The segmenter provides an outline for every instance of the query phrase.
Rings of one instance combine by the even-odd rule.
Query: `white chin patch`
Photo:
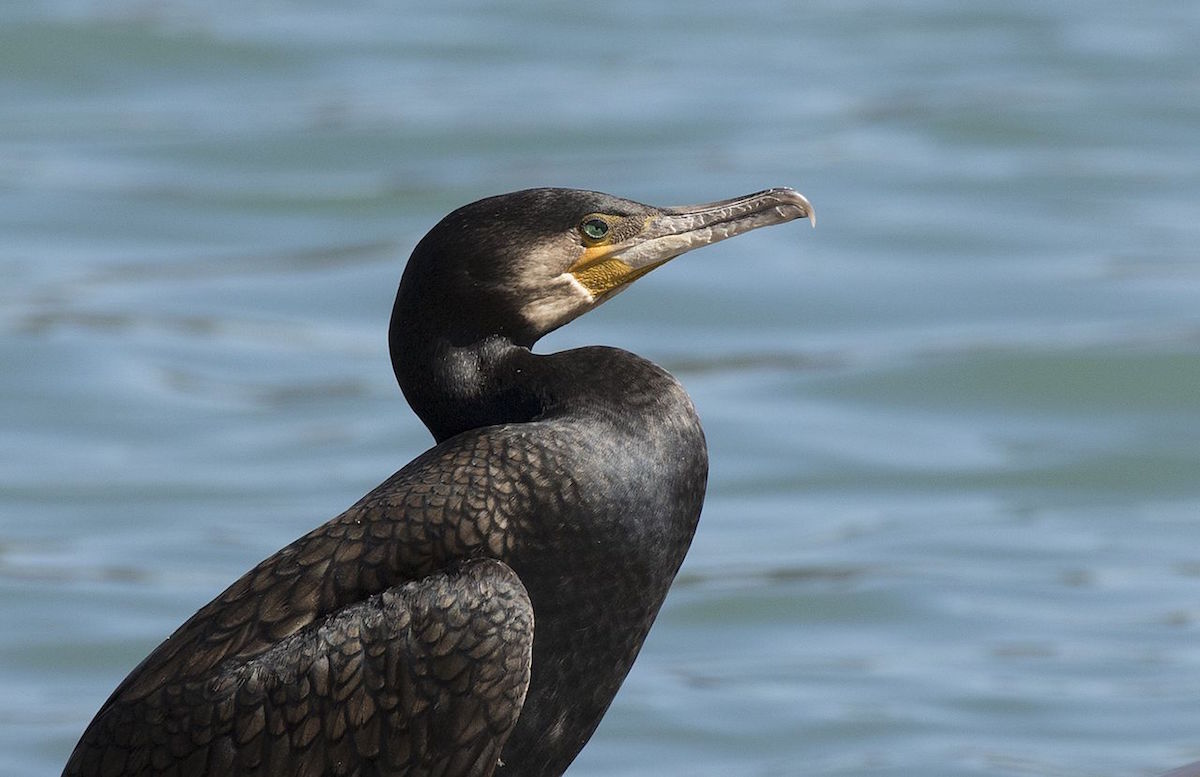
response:
[[[594,297],[570,272],[558,275],[541,296],[529,300],[521,309],[522,316],[531,327],[539,332],[547,332],[564,324],[585,312],[596,304]]]

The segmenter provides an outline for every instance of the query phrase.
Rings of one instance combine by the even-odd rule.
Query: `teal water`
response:
[[[0,6],[0,689],[0,774],[56,774],[86,723],[119,680],[174,627],[258,560],[348,505],[430,443],[393,385],[384,335],[394,289],[409,248],[447,210],[484,195],[541,184],[594,188],[661,205],[721,198],[776,185],[794,185],[815,203],[820,228],[787,224],[689,255],[543,343],[543,350],[605,342],[658,360],[687,384],[706,424],[712,455],[711,491],[694,548],[637,665],[572,775],[1148,775],[1200,756],[1200,48],[1200,6],[1190,2],[1005,3],[877,2],[452,3],[433,11],[416,4],[149,0],[9,0]]]

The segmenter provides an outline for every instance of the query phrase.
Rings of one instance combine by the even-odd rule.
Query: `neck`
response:
[[[439,443],[468,429],[504,423],[528,421],[540,414],[543,407],[537,388],[530,379],[529,373],[536,357],[528,349],[500,336],[491,336],[464,344],[458,344],[445,337],[427,336],[419,329],[397,327],[394,319],[390,342],[391,357],[397,380],[408,402]]]

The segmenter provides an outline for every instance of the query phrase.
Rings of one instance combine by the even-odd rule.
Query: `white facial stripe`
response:
[[[590,303],[594,302],[594,297],[591,293],[578,279],[573,273],[567,272],[558,277],[562,278],[566,278],[571,285],[575,288],[577,292],[585,298]]]
[[[521,315],[532,328],[539,331],[548,331],[564,324],[594,306],[595,300],[593,296],[569,271],[558,276],[545,288],[545,293],[526,302],[521,309]]]

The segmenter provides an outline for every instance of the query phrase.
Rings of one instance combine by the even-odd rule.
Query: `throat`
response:
[[[461,346],[437,339],[420,342],[392,342],[392,360],[396,377],[408,402],[439,443],[467,430],[499,424],[530,421],[542,413],[543,403],[531,369],[536,358],[528,349],[499,336],[493,336],[478,342]]]

